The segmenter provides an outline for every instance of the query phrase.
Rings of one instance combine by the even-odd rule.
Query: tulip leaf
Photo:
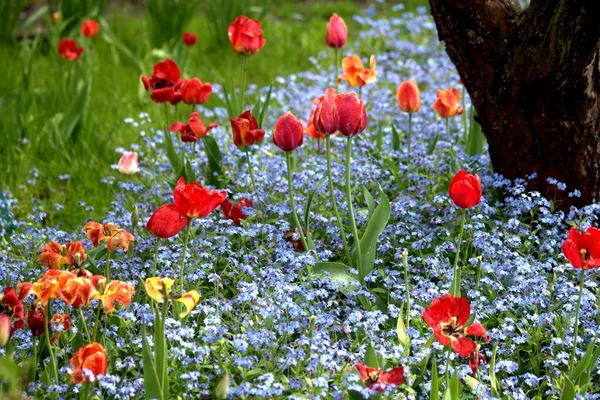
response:
[[[408,356],[410,349],[410,339],[406,331],[406,327],[404,321],[404,314],[403,309],[400,309],[399,315],[397,321],[396,331],[399,343],[403,348],[403,353]]]
[[[60,137],[61,142],[65,145],[70,143],[75,140],[87,108],[91,85],[88,83],[82,85],[79,87],[76,95],[66,111],[62,116],[59,127]]]
[[[391,126],[392,134],[392,147],[394,151],[399,151],[400,149],[400,135],[394,125]]]
[[[147,400],[154,399],[163,399],[163,396],[151,351],[147,340],[146,331],[146,327],[144,323],[142,323],[142,347],[143,363],[144,385],[145,397]]]
[[[499,389],[500,387],[499,383],[495,374],[496,358],[498,347],[497,343],[493,348],[492,355],[489,365],[489,375],[491,392],[494,397],[501,398],[501,393]]]
[[[563,400],[573,400],[575,399],[576,391],[575,387],[573,383],[570,379],[567,374],[564,374],[564,379],[562,391],[560,399]]]
[[[260,112],[258,120],[258,125],[259,129],[262,129],[264,118],[269,107],[272,93],[273,86],[274,84],[272,83],[269,88],[269,90],[260,110]]]
[[[439,400],[439,384],[438,369],[435,354],[432,359],[431,376],[431,377],[430,400]]]
[[[221,184],[220,176],[222,175],[222,171],[221,166],[222,156],[217,142],[212,136],[208,135],[203,138],[205,152],[207,156],[208,160],[207,182],[215,187],[220,188]]]
[[[215,390],[215,397],[219,400],[221,400],[225,398],[227,394],[229,387],[230,377],[229,372],[226,372],[222,379],[219,382]]]
[[[183,160],[181,156],[177,152],[175,148],[173,142],[172,135],[167,129],[165,132],[165,138],[164,145],[167,157],[174,171],[178,174],[183,168]]]
[[[20,387],[21,385],[20,370],[13,360],[3,356],[0,360],[0,379],[2,382],[2,388],[0,389],[0,393],[7,397],[16,399],[21,398],[21,391]]]
[[[331,280],[338,285],[338,289],[345,294],[354,290],[359,283],[357,276],[349,272],[349,267],[345,264],[337,262],[318,262],[312,270],[316,273],[329,273]]]
[[[458,375],[456,370],[454,370],[454,372],[449,382],[447,382],[447,387],[444,396],[444,400],[459,400],[459,384]]]
[[[387,225],[390,217],[391,210],[389,202],[380,185],[378,184],[380,195],[380,202],[369,219],[366,229],[360,240],[360,246],[362,259],[359,264],[359,277],[361,281],[373,270],[377,246],[378,241],[381,234]],[[357,252],[355,247],[352,258],[356,259]]]
[[[307,236],[307,240],[309,240],[309,249],[313,250],[315,249],[310,228],[310,211],[313,200],[317,192],[325,181],[326,177],[323,177],[309,194],[307,198],[306,204],[304,212],[304,228]]]
[[[222,84],[224,98],[227,110],[228,110],[228,114],[230,118],[238,116],[243,110],[239,110],[239,104],[240,102],[238,98],[237,93],[235,89],[228,91],[227,86],[228,86],[227,82]]]
[[[371,341],[370,340],[366,347],[365,356],[365,364],[370,367],[375,368],[380,368],[379,361],[378,357],[374,348]]]
[[[470,116],[470,126],[467,144],[466,153],[472,156],[479,154],[483,154],[484,150],[484,146],[486,142],[486,139],[482,132],[482,129],[480,125],[475,119],[475,111],[471,105]]]

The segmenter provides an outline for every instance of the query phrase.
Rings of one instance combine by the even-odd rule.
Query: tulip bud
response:
[[[265,45],[266,40],[261,37],[263,33],[260,21],[250,19],[242,15],[232,22],[228,29],[228,36],[233,48],[235,52],[242,54],[249,55],[256,53]]]
[[[364,103],[355,92],[341,94],[336,96],[335,101],[334,115],[337,131],[346,136],[351,137],[363,132],[366,127],[367,117]]]
[[[56,11],[54,12],[53,12],[51,16],[52,22],[56,24],[57,23],[60,21],[61,17],[61,16],[60,12]]]
[[[131,224],[134,230],[136,228],[139,222],[139,211],[137,205],[134,205],[133,210],[131,214]]]
[[[414,80],[409,80],[401,83],[398,88],[396,96],[399,108],[403,111],[409,113],[414,113],[418,111],[420,107],[421,103],[420,98],[420,93],[417,85]]]
[[[338,49],[342,47],[346,44],[347,40],[347,27],[343,19],[334,13],[331,17],[327,25],[326,42],[328,46],[333,48]]]
[[[182,37],[182,42],[183,40],[184,45],[188,46],[192,46],[196,44],[198,36],[197,34],[194,34],[190,32],[185,32]]]
[[[10,317],[5,314],[0,314],[0,347],[4,347],[8,342],[10,338],[12,333],[12,329]]]
[[[226,372],[222,379],[219,382],[215,390],[215,397],[220,400],[225,398],[227,394],[229,386],[230,376],[228,372]]]
[[[302,124],[291,112],[288,112],[280,117],[276,123],[273,136],[273,143],[282,150],[286,152],[292,151],[301,146],[303,142],[304,132],[304,128]]]
[[[328,89],[326,94],[320,96],[317,100],[318,104],[313,116],[313,125],[317,132],[327,134],[332,134],[337,131],[336,122],[334,116],[335,90],[331,89]]]
[[[138,162],[138,154],[135,152],[125,152],[119,161],[118,166],[119,172],[128,175],[137,173],[139,171]]]

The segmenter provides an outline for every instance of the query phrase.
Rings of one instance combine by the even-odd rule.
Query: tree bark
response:
[[[430,0],[431,12],[436,24],[439,37],[445,44],[448,55],[454,63],[470,96],[487,140],[493,170],[510,179],[523,178],[535,172],[538,176],[530,182],[529,189],[538,191],[551,200],[563,200],[561,206],[581,206],[600,199],[600,0],[532,0],[528,8],[522,9],[515,0]],[[567,191],[578,189],[582,194],[580,198],[567,198],[567,193],[557,194],[555,187],[547,182],[547,178],[554,178],[567,185]]]

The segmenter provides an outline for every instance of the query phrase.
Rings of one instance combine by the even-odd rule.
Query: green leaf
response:
[[[229,386],[230,378],[229,372],[226,372],[222,379],[219,382],[215,390],[215,397],[219,400],[221,400],[225,398],[227,394]]]
[[[399,151],[400,149],[400,136],[398,132],[395,127],[395,126],[392,125],[391,127],[392,131],[392,147],[394,151]]]
[[[14,361],[6,357],[2,357],[0,360],[0,381],[2,381],[2,391],[3,395],[7,395],[16,399],[21,398],[20,377],[20,371],[18,366],[14,362]]]
[[[239,111],[239,103],[240,103],[238,98],[237,93],[234,88],[230,93],[227,88],[228,84],[224,83],[222,84],[224,99],[225,97],[225,102],[229,117],[237,117],[243,110]]]
[[[449,382],[444,395],[444,400],[459,400],[459,382],[457,372],[455,369],[454,372]]]
[[[177,152],[175,148],[173,143],[172,134],[166,130],[165,133],[165,138],[164,145],[167,157],[169,160],[174,171],[178,173],[183,170],[184,162],[181,156]]]
[[[431,379],[430,400],[439,400],[439,381],[437,364],[435,354],[434,354],[432,358]]]
[[[360,240],[360,246],[362,258],[359,267],[359,277],[361,281],[373,270],[376,251],[379,237],[387,225],[391,211],[389,202],[380,185],[378,184],[380,195],[380,203],[375,209],[367,225],[367,227],[363,235]],[[356,260],[356,247],[353,252],[353,256]]]
[[[88,83],[79,87],[77,94],[63,115],[59,125],[60,139],[64,145],[69,144],[76,138],[76,129],[83,119],[87,108],[91,85]]]
[[[363,187],[363,192],[365,200],[365,203],[366,201],[369,212],[369,218],[372,216],[375,208],[374,200],[373,197],[367,189],[366,187]]]
[[[370,367],[375,368],[380,368],[379,364],[379,360],[376,353],[371,341],[370,340],[366,348],[365,355],[365,364]]]
[[[378,127],[378,129],[376,139],[376,145],[378,150],[382,150],[381,149],[383,145],[383,130],[381,124]]]
[[[192,182],[196,181],[196,178],[194,172],[190,163],[189,160],[184,157],[184,167],[182,173],[183,177],[185,178],[186,182]]]
[[[405,352],[407,356],[410,351],[410,339],[406,332],[406,326],[405,328],[403,309],[401,309],[398,316],[396,330],[397,336],[400,344],[403,348],[404,354]]]
[[[466,149],[466,153],[472,156],[479,154],[483,154],[484,150],[484,144],[486,143],[486,139],[482,132],[481,126],[479,124],[475,119],[475,111],[471,105],[470,116],[470,127]]]
[[[491,392],[494,397],[501,398],[501,394],[499,389],[500,387],[499,383],[495,374],[496,358],[498,348],[498,344],[496,344],[493,349],[492,354],[489,365],[489,373]]]
[[[563,400],[574,400],[575,398],[576,391],[573,383],[565,373],[564,378],[562,393],[560,399]]]
[[[147,400],[156,399],[163,399],[162,392],[149,345],[147,340],[145,324],[142,324],[142,347],[143,363],[144,385],[145,397]]]
[[[270,103],[272,92],[273,86],[274,84],[272,83],[269,88],[269,90],[266,97],[264,103],[263,101],[262,106],[258,120],[258,125],[259,129],[262,129],[263,122]]]
[[[439,132],[436,132],[436,135],[433,140],[429,145],[428,147],[427,154],[431,155],[434,151],[438,141],[439,141],[439,136],[440,138]]]
[[[220,188],[221,183],[220,177],[222,174],[222,170],[221,166],[222,156],[217,142],[213,136],[205,136],[203,140],[205,152],[207,156],[209,169],[208,171],[207,182],[215,187]]]
[[[337,284],[340,291],[345,294],[356,289],[356,284],[360,283],[356,275],[349,273],[349,268],[346,264],[335,262],[317,262],[313,270],[316,273],[321,273],[328,272],[333,282]]]

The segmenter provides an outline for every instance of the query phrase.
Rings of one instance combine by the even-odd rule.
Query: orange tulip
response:
[[[372,83],[376,80],[377,73],[375,70],[376,63],[375,56],[371,54],[370,61],[370,68],[368,69],[364,68],[361,59],[356,55],[352,55],[345,57],[342,61],[342,67],[344,71],[343,75],[339,77],[339,80],[346,80],[351,87],[362,86]]]
[[[53,241],[44,245],[44,246],[40,255],[39,260],[41,264],[51,269],[59,269],[64,263],[70,267],[79,266],[86,260],[87,256],[82,242],[67,243],[66,245],[61,245],[58,243]]]
[[[401,83],[398,88],[396,96],[399,108],[403,111],[409,113],[413,113],[417,112],[420,108],[421,104],[420,97],[420,92],[416,82],[413,80],[409,80]]]
[[[127,251],[130,242],[135,240],[134,236],[125,230],[119,228],[115,223],[107,223],[103,225],[94,221],[90,221],[85,226],[83,230],[87,237],[92,243],[94,247],[98,247],[101,241],[105,241],[107,244],[107,251],[112,252],[119,248],[123,249],[123,251]]]
[[[200,298],[200,295],[195,289],[184,294],[179,298],[174,301],[181,302],[185,306],[185,310],[180,313],[178,317],[182,318],[186,317],[196,306]]]
[[[101,300],[104,306],[104,312],[107,313],[113,312],[115,308],[115,302],[120,303],[123,307],[127,307],[131,302],[133,294],[135,290],[133,286],[123,282],[116,280],[109,282],[101,297]]]
[[[460,90],[455,88],[449,88],[442,91],[437,89],[436,96],[436,100],[431,107],[437,111],[438,115],[442,118],[450,118],[462,114],[464,108],[460,105],[460,101],[461,95]]]
[[[74,369],[70,372],[73,383],[79,384],[84,383],[89,381],[89,374],[84,374],[84,370],[88,370],[93,376],[95,378],[100,375],[106,375],[108,368],[108,360],[106,351],[102,345],[96,342],[91,344],[85,345],[78,350],[70,361],[70,362]]]
[[[48,303],[49,299],[61,298],[65,302],[69,303],[73,297],[68,294],[70,293],[62,293],[70,280],[75,278],[75,275],[66,271],[60,270],[50,269],[36,282],[31,286],[31,293],[37,296],[45,307]]]

